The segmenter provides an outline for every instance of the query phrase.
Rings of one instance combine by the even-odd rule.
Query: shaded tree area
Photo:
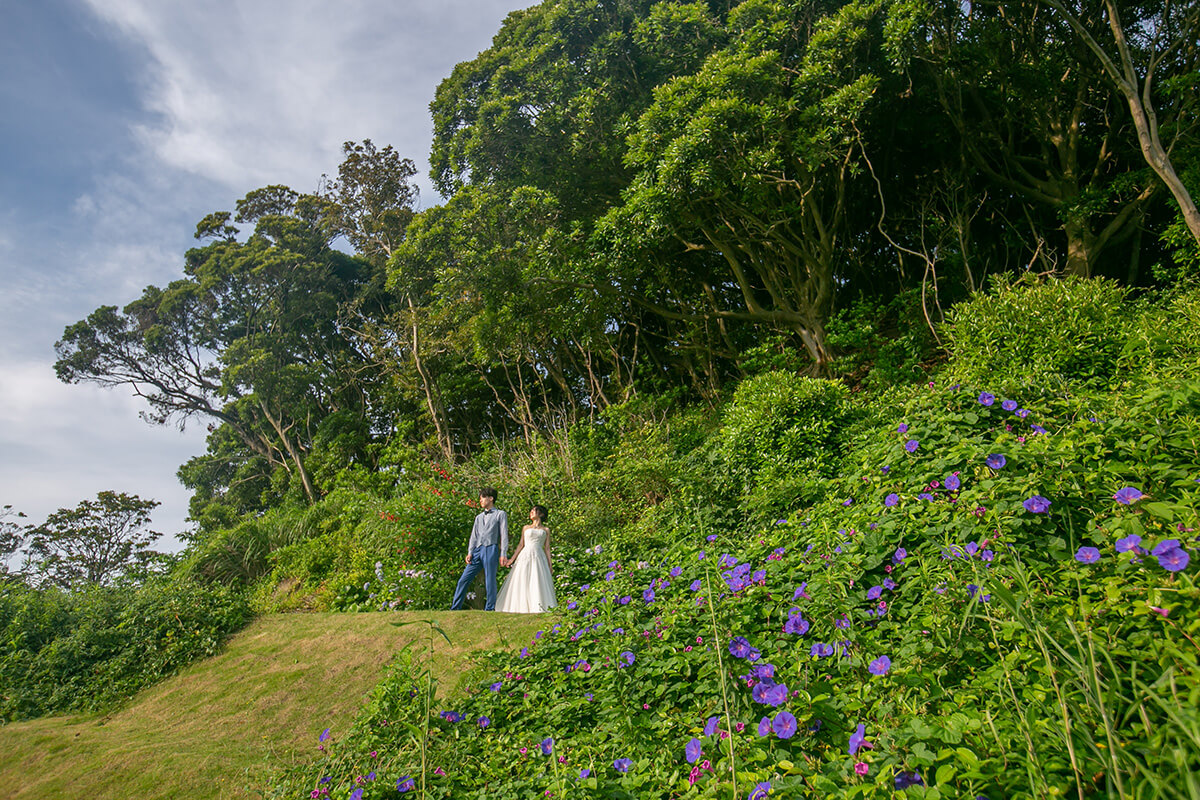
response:
[[[208,451],[180,468],[203,532],[281,504],[309,505],[341,487],[384,487],[405,481],[404,452],[451,463],[496,442],[530,442],[647,394],[716,405],[734,382],[775,363],[829,376],[864,336],[846,336],[847,318],[863,322],[877,343],[906,325],[936,327],[947,305],[983,287],[989,276],[1033,271],[1055,275],[1109,276],[1132,286],[1193,275],[1200,260],[1188,205],[1196,176],[1197,17],[1193,5],[1109,1],[1027,0],[957,3],[934,0],[548,0],[508,17],[488,50],[459,65],[436,90],[430,164],[441,202],[418,211],[413,161],[369,141],[345,144],[343,164],[313,195],[271,185],[200,221],[180,279],[121,306],[105,306],[67,329],[57,346],[59,378],[129,388],[146,400],[148,422],[208,425]]]

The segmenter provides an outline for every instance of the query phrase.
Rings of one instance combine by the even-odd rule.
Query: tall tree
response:
[[[47,517],[43,523],[30,529],[24,569],[35,581],[68,589],[78,589],[88,585],[110,585],[122,577],[144,568],[147,562],[160,555],[148,548],[162,535],[147,528],[151,519],[150,512],[160,503],[133,495],[102,490],[95,500],[84,500],[72,509],[60,509]]]
[[[1200,244],[1200,213],[1191,194],[1174,167],[1171,152],[1187,127],[1194,127],[1197,104],[1196,80],[1200,66],[1200,5],[1172,0],[1155,3],[1120,3],[1115,0],[1103,0],[1103,14],[1088,13],[1092,8],[1058,0],[1042,0],[1065,19],[1099,63],[1128,106],[1143,157],[1169,190],[1178,205],[1184,221],[1196,242]],[[1171,133],[1164,145],[1160,119]],[[1165,118],[1159,116],[1165,105]]]
[[[364,394],[356,384],[355,350],[338,326],[339,309],[372,280],[367,263],[331,248],[330,202],[313,196],[301,196],[286,187],[274,186],[251,192],[238,203],[235,221],[256,225],[246,241],[239,241],[227,211],[208,216],[197,226],[197,238],[212,241],[187,253],[184,278],[163,289],[152,286],[124,309],[103,306],[85,320],[68,327],[58,345],[57,375],[65,382],[88,381],[108,386],[127,385],[150,405],[145,419],[158,424],[199,417],[230,427],[247,449],[290,474],[310,503],[320,494],[304,464],[315,430],[325,416],[347,407],[362,408]]]
[[[23,518],[25,514],[14,510],[12,505],[5,505],[0,511],[0,581],[6,579],[11,575],[9,562],[21,548],[26,538],[26,528],[10,519],[10,517]]]
[[[978,171],[987,181],[976,193],[987,191],[991,207],[1009,207],[1011,216],[1028,220],[1024,263],[1039,255],[1070,274],[1090,275],[1100,270],[1116,247],[1132,241],[1159,186],[1136,151],[1130,120],[1100,67],[1070,25],[1039,0],[1003,0],[981,3],[956,3],[933,0],[899,0],[890,7],[890,29],[906,33],[896,45],[902,61],[921,73],[914,76],[915,91],[933,90],[957,138],[947,153],[961,153],[964,171],[948,160],[942,170],[962,186],[976,183],[969,171]],[[1100,7],[1082,3],[1081,12],[1093,18]],[[1040,232],[1057,228],[1062,237],[1047,237]]]
[[[833,308],[837,274],[848,262],[847,222],[857,204],[874,202],[874,190],[861,180],[862,134],[866,110],[879,85],[882,62],[878,3],[798,3],[751,0],[732,10],[727,23],[730,45],[709,57],[695,74],[677,77],[655,90],[654,103],[640,116],[626,160],[640,170],[625,196],[624,205],[606,218],[602,231],[610,242],[646,238],[661,252],[661,237],[676,242],[676,283],[656,305],[665,315],[751,322],[791,331],[798,335],[819,370],[831,360],[823,328]],[[675,301],[682,283],[686,306]]]

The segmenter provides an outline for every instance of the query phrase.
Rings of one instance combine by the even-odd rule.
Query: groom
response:
[[[468,545],[465,568],[458,582],[451,605],[451,610],[463,610],[468,589],[481,568],[484,570],[487,596],[485,610],[494,612],[497,598],[497,574],[499,565],[507,566],[508,530],[507,516],[505,511],[495,508],[496,491],[493,487],[481,488],[479,499],[482,510],[475,518]]]

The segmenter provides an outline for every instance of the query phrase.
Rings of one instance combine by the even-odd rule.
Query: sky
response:
[[[103,305],[125,306],[150,285],[161,286],[182,276],[182,260],[198,221],[213,211],[229,210],[248,190],[281,183],[301,192],[315,192],[322,174],[336,174],[343,142],[370,139],[379,147],[389,145],[418,164],[422,208],[440,203],[426,174],[432,127],[428,107],[438,83],[459,63],[487,48],[508,12],[534,4],[529,0],[210,0],[0,0],[0,321],[0,501],[36,524],[58,508],[70,508],[106,489],[159,500],[151,528],[165,534],[160,549],[177,549],[172,536],[186,528],[188,494],[175,477],[179,466],[204,451],[205,420],[194,420],[185,427],[148,425],[138,415],[146,406],[127,389],[63,384],[54,375],[55,345],[67,327]]]

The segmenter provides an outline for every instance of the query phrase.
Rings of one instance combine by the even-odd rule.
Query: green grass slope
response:
[[[4,726],[0,740],[0,782],[9,798],[231,798],[254,797],[273,772],[310,756],[327,721],[354,715],[396,654],[408,646],[429,647],[429,625],[411,624],[430,619],[430,614],[319,614],[276,615],[260,618],[230,640],[222,652],[141,693],[128,707],[108,715],[46,718]],[[433,635],[431,666],[443,693],[453,697],[476,649],[503,649],[527,641],[539,620],[474,613],[441,612],[431,616],[447,637]]]

